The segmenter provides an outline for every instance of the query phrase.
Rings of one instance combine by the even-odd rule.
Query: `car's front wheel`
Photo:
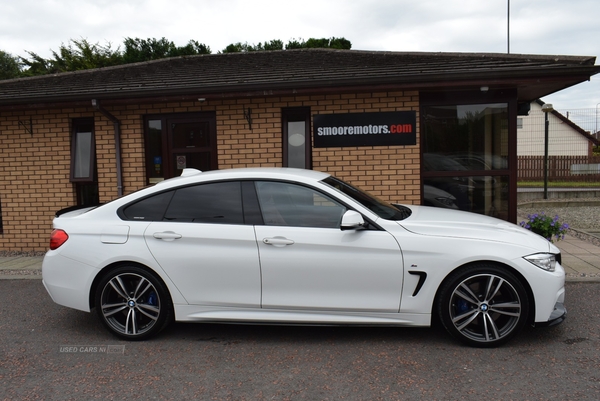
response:
[[[519,279],[506,269],[490,264],[475,264],[459,270],[452,274],[442,285],[437,305],[438,312],[441,322],[449,333],[466,344],[477,347],[494,347],[504,343],[510,339],[522,329],[528,319],[529,307],[529,298],[525,289]]]
[[[168,291],[162,281],[152,273],[138,266],[121,266],[106,273],[98,284],[95,296],[95,305],[97,313],[105,327],[118,337],[128,340],[141,340],[146,339],[156,334],[169,324],[173,315],[173,307]]]

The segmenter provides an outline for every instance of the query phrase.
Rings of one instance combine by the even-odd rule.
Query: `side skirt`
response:
[[[175,305],[175,321],[192,322],[249,323],[281,325],[357,325],[412,326],[425,327],[431,325],[431,314],[362,312],[318,311],[284,310],[262,309],[251,309],[215,307],[192,305]]]

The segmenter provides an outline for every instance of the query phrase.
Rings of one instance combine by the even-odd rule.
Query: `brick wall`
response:
[[[76,199],[73,184],[69,182],[71,124],[73,118],[94,117],[100,202],[105,202],[117,197],[116,166],[113,123],[91,107],[85,107],[13,112],[1,112],[0,117],[0,176],[0,198],[3,222],[3,232],[0,236],[0,252],[14,251],[21,252],[46,250],[53,216],[56,210],[76,204]],[[254,167],[278,167],[282,165],[282,142],[281,107],[311,107],[311,114],[377,112],[419,110],[418,92],[395,92],[391,93],[348,94],[292,97],[277,97],[119,106],[105,106],[108,111],[121,121],[121,144],[124,194],[130,193],[144,186],[146,181],[144,156],[143,115],[209,111],[215,112],[217,124],[217,143],[219,168]],[[420,175],[419,146],[315,148],[312,155],[313,169],[328,172],[359,186],[387,200],[406,203],[420,203]],[[243,114],[245,108],[252,108],[252,131]],[[28,127],[30,116],[33,124],[33,134],[26,131],[20,121]]]

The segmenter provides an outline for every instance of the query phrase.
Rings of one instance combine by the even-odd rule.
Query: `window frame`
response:
[[[96,183],[96,154],[94,120],[91,116],[87,118],[78,118],[72,120],[71,145],[70,181],[74,183]],[[87,168],[88,174],[84,176],[76,176],[79,165],[77,164],[80,159],[78,156],[79,138],[78,134],[87,134],[90,133],[90,142],[87,156],[89,157]]]
[[[0,199],[0,235],[3,234],[4,234],[4,227],[2,214],[2,204]]]
[[[290,166],[289,149],[290,145],[289,140],[289,135],[288,124],[291,122],[305,122],[304,163],[304,167],[298,167],[296,168],[312,169],[312,144],[310,107],[288,107],[281,110],[282,120],[282,144],[283,158],[282,162],[284,167],[297,167],[295,166]]]
[[[261,213],[265,226],[272,226],[296,228],[340,229],[342,217],[350,208],[338,199],[314,187],[295,182],[263,179],[256,179],[254,183]],[[289,199],[288,205],[283,204],[269,203],[270,211],[267,213],[267,198],[274,200],[275,196],[264,189],[273,186],[278,186],[286,191],[278,191],[280,200],[284,197]],[[322,211],[320,212],[338,210],[341,212],[335,214],[336,220],[334,225],[332,218],[328,224],[322,224],[328,222],[324,218],[329,217],[329,213],[289,213],[290,210],[298,210],[297,208],[304,211],[317,210]],[[304,198],[310,202],[303,204],[299,201],[301,196],[290,196],[292,192],[298,191],[306,191]],[[295,216],[302,215],[302,223],[299,223]],[[317,205],[318,199],[322,199],[322,205]],[[271,219],[267,214],[271,213]],[[320,224],[314,224],[317,220]],[[329,202],[331,206],[327,205]]]
[[[191,187],[206,185],[226,183],[236,183],[240,185],[241,191],[241,196],[240,201],[243,220],[243,225],[263,225],[263,223],[259,208],[253,181],[245,180],[218,180],[214,181],[201,182],[188,185],[166,189],[163,191],[156,192],[130,202],[122,206],[117,210],[117,214],[121,220],[125,221],[140,222],[169,222],[183,224],[211,224],[234,225],[240,225],[240,223],[210,222],[188,222],[181,220],[168,220],[164,218],[177,191]],[[160,196],[167,196],[166,202],[163,206],[162,214],[160,219],[153,218],[149,219],[139,217],[129,216],[126,210],[130,207],[144,201],[159,197]]]
[[[208,146],[200,148],[195,148],[192,153],[207,153],[209,156],[209,170],[215,170],[219,168],[218,161],[217,134],[216,113],[212,111],[204,112],[166,113],[143,115],[144,157],[146,168],[146,183],[150,185],[177,176],[177,172],[173,174],[175,162],[172,160],[175,154],[186,149],[179,149],[173,148],[172,135],[172,131],[169,127],[171,123],[194,122],[208,123],[209,129],[209,142]],[[156,121],[160,122],[160,128],[149,127],[152,121]],[[153,134],[158,134],[159,136],[153,138]]]
[[[517,92],[514,88],[500,91],[492,90],[487,93],[466,91],[448,92],[425,92],[420,94],[420,148],[421,158],[423,157],[425,136],[423,130],[425,126],[425,107],[432,106],[449,106],[503,103],[507,104],[508,120],[508,164],[506,168],[493,170],[480,171],[474,170],[470,171],[470,176],[487,176],[508,177],[508,210],[507,221],[516,223],[517,195],[516,185],[517,173],[517,165],[516,161],[517,149]],[[437,172],[431,173],[423,170],[422,164],[421,177],[421,205],[424,201],[424,180],[433,175],[451,177],[456,176],[455,172]]]

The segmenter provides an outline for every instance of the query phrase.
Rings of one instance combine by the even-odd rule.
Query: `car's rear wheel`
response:
[[[95,296],[95,304],[97,313],[105,327],[118,337],[129,340],[141,340],[146,339],[156,334],[169,324],[173,315],[173,307],[168,291],[162,281],[152,273],[138,266],[121,266],[106,273],[98,284]]]
[[[442,285],[437,305],[438,313],[441,321],[448,332],[461,341],[471,346],[480,347],[494,347],[502,344],[509,340],[520,331],[528,320],[529,306],[529,299],[526,291],[519,279],[506,269],[490,264],[476,264],[459,270],[451,275]]]

